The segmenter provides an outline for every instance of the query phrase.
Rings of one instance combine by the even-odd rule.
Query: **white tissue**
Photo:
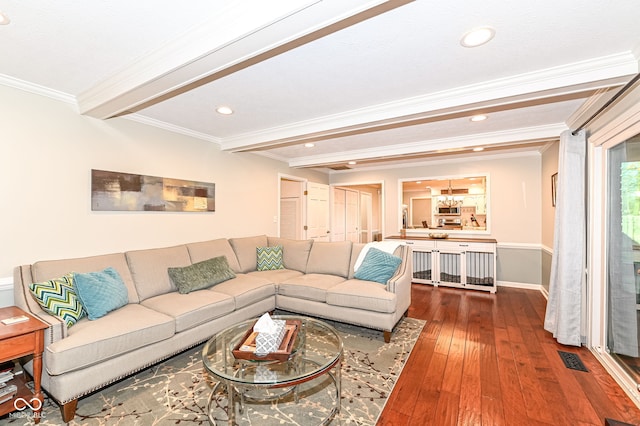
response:
[[[278,333],[278,325],[272,319],[268,313],[264,313],[258,320],[255,324],[253,328],[253,332],[272,334]]]

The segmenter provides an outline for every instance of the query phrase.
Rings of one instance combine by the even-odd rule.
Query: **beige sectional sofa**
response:
[[[289,240],[264,236],[239,238],[218,239],[163,248],[140,250],[82,258],[38,262],[15,268],[15,304],[51,325],[46,331],[42,386],[48,394],[60,403],[64,420],[69,422],[73,417],[80,397],[206,340],[219,331],[237,322],[279,309],[358,325],[383,331],[385,340],[389,341],[393,328],[410,306],[411,264],[410,248],[401,244],[393,253],[403,261],[386,285],[354,278],[354,262],[365,245],[348,242],[322,242]],[[81,273],[96,271],[112,266],[120,275],[128,292],[128,303],[95,320],[83,318],[70,327],[58,317],[44,311],[30,292],[29,285],[56,278],[72,272]],[[224,255],[236,277],[207,288],[184,294],[180,293],[168,275],[168,268],[184,267]],[[284,269],[257,271],[256,248],[281,245]],[[24,367],[30,372],[31,366],[28,362]]]

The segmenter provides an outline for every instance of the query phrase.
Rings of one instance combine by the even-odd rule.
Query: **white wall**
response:
[[[325,174],[287,168],[286,164],[253,154],[237,154],[222,152],[216,144],[152,127],[121,118],[103,121],[79,115],[73,107],[63,102],[0,85],[0,174],[2,185],[2,198],[0,238],[2,249],[0,260],[0,280],[12,276],[14,267],[40,260],[82,256],[169,245],[215,238],[262,234],[277,235],[277,224],[272,221],[278,210],[278,173],[300,176],[316,182],[329,183]],[[216,183],[216,211],[212,213],[123,212],[92,212],[90,201],[90,169],[99,169]]]

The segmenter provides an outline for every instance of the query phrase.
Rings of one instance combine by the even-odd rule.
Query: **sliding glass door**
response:
[[[638,307],[640,306],[640,135],[629,139],[607,150],[607,161],[606,258],[607,264],[606,281],[606,305],[607,319],[606,338],[607,352],[635,379],[636,383],[640,383],[640,350],[639,341],[640,319]]]

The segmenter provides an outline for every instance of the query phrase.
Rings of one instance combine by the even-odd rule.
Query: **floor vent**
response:
[[[558,351],[558,352],[564,363],[567,368],[576,370],[580,371],[589,372],[586,368],[578,355],[574,353],[566,352],[562,351]]]

